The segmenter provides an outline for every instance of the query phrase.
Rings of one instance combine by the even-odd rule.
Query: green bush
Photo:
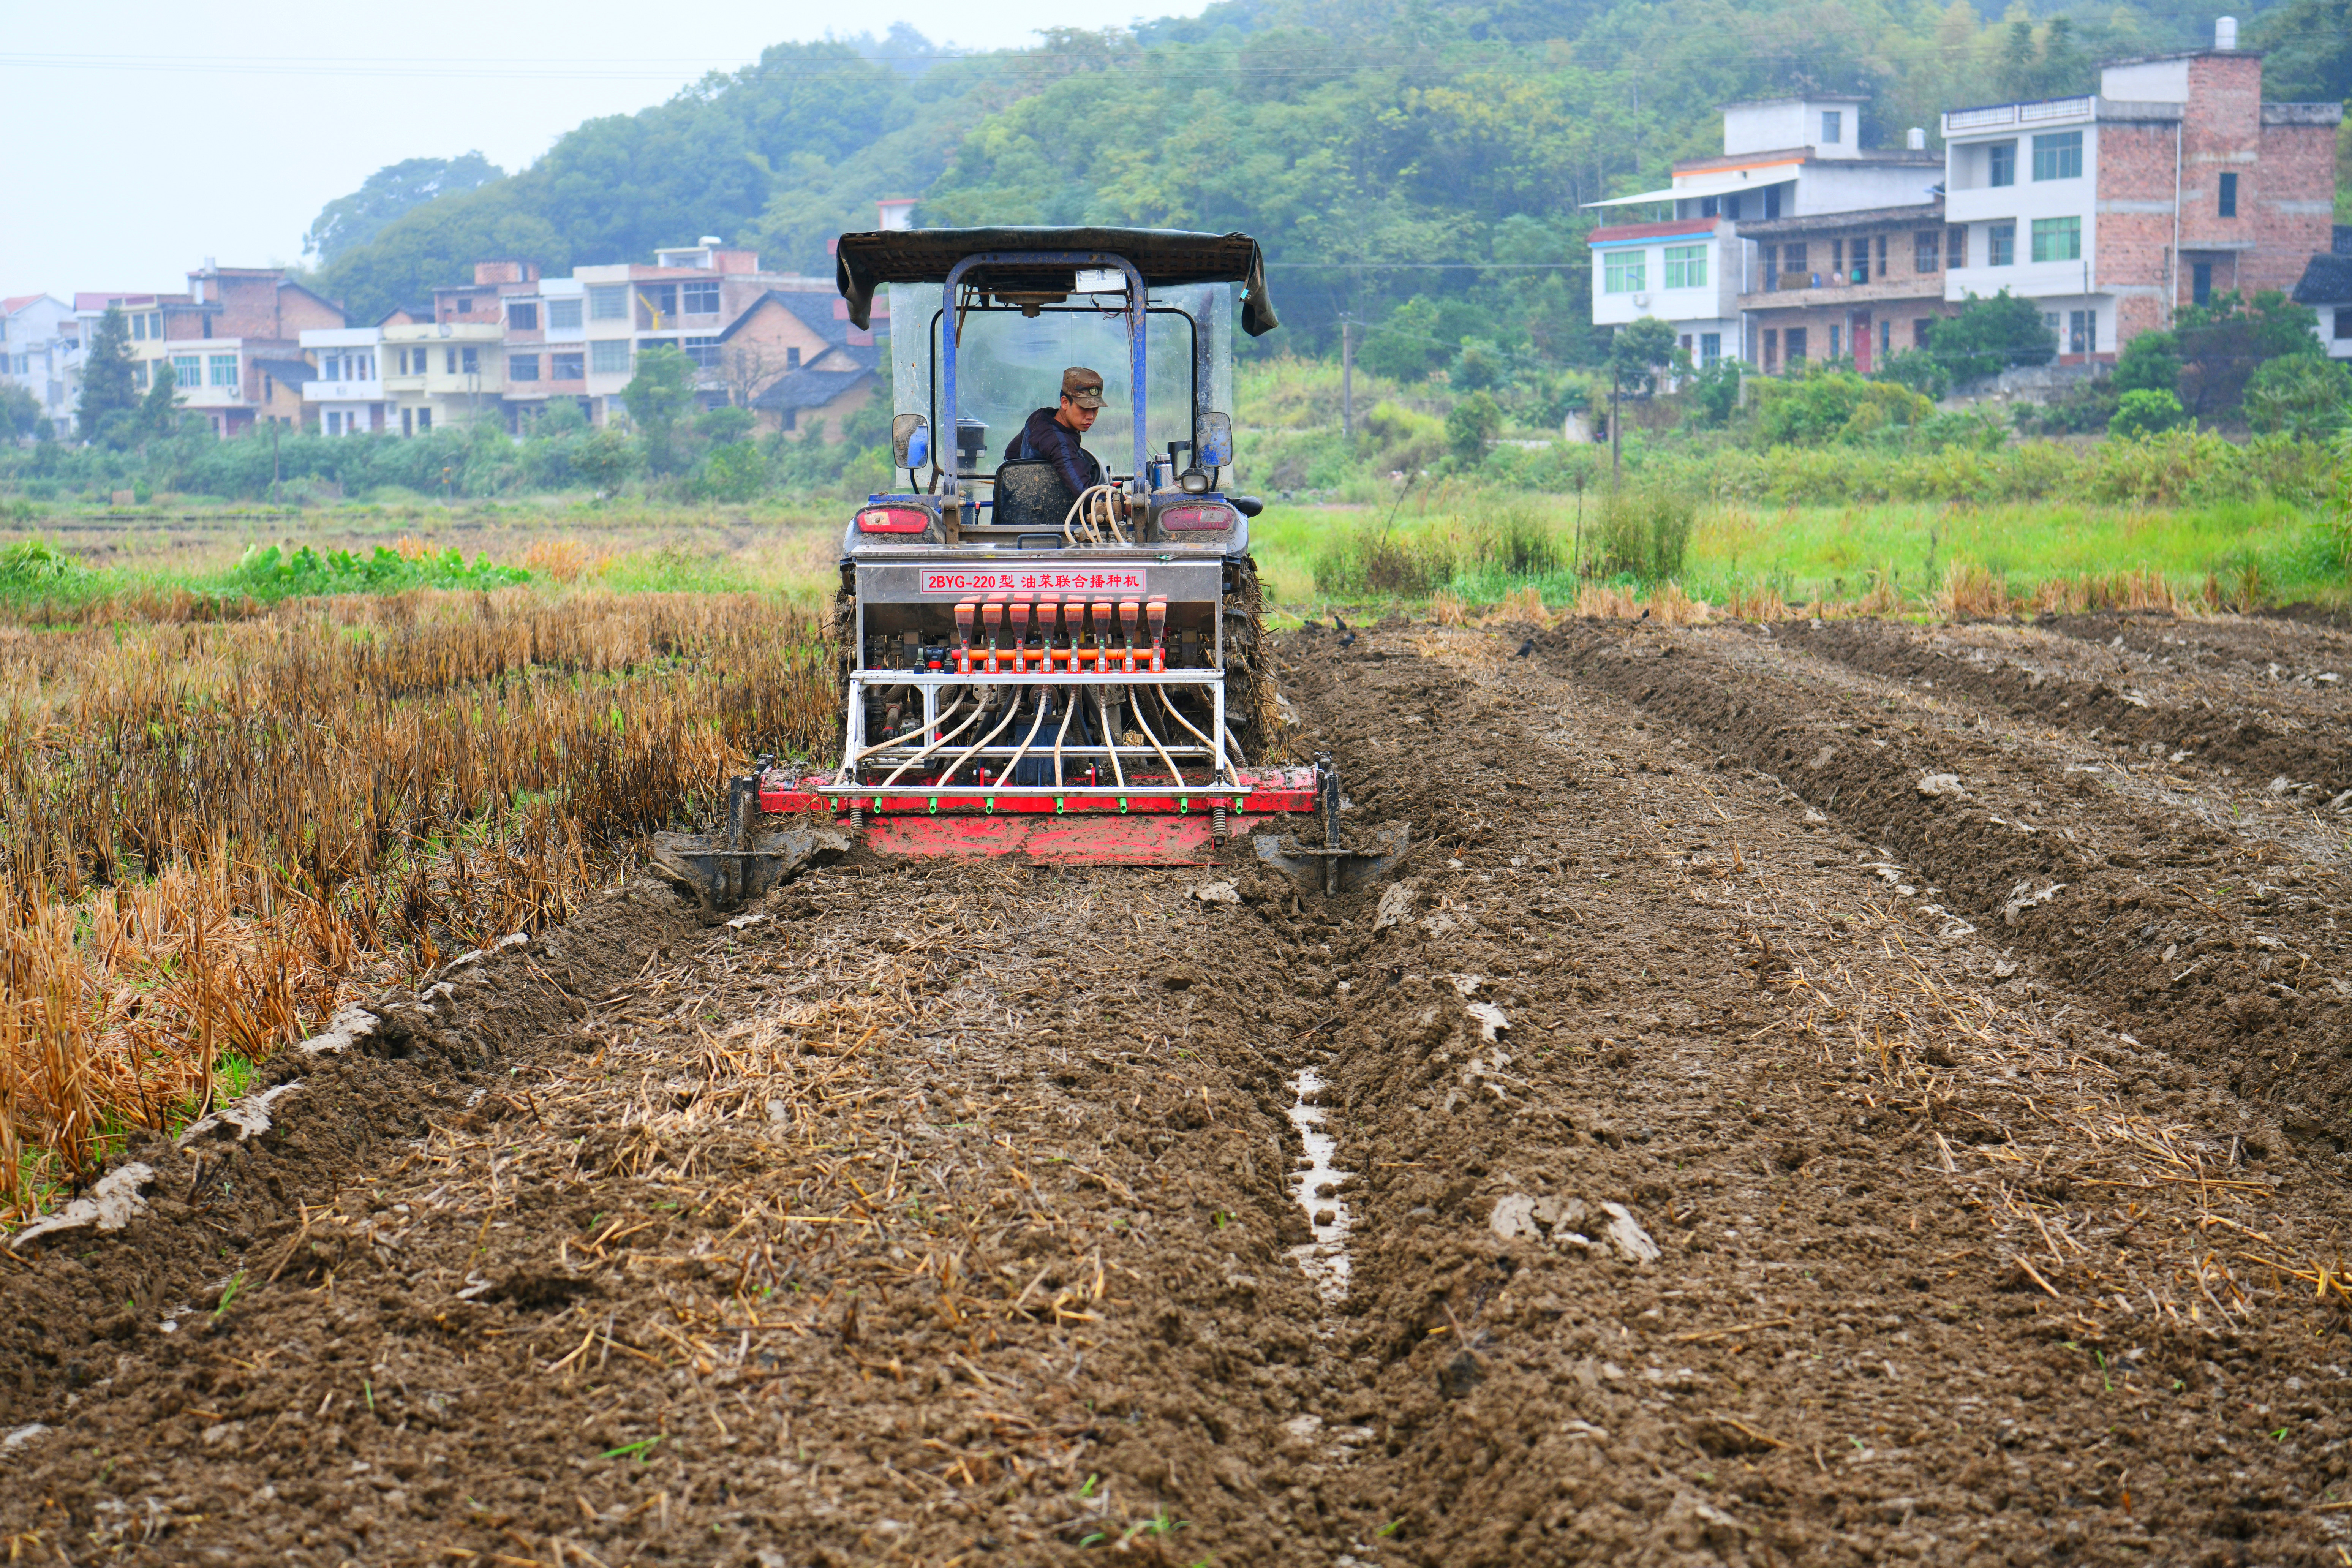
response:
[[[1986,378],[2013,365],[2030,366],[2046,364],[2056,355],[2056,342],[2034,300],[2011,296],[2005,288],[1990,299],[1971,295],[1957,314],[1930,322],[1927,351],[1957,383]]]
[[[1681,572],[1696,520],[1700,496],[1696,488],[1667,476],[1647,476],[1603,493],[1595,540],[1604,573],[1629,574],[1646,581],[1675,576]]]
[[[1949,392],[1952,381],[1951,374],[1935,355],[1926,350],[1913,349],[1899,352],[1890,356],[1873,372],[1872,379],[1892,383],[1903,386],[1932,400],[1939,400]]]
[[[2178,395],[2169,391],[2141,388],[2122,392],[2107,427],[2111,435],[2126,438],[2147,436],[2173,429],[2181,425],[2186,416]]]
[[[0,547],[0,591],[48,586],[82,574],[86,570],[79,562],[38,537],[31,537]]]
[[[1486,457],[1486,443],[1500,434],[1504,422],[1503,411],[1493,397],[1482,390],[1460,400],[1447,415],[1444,424],[1448,448],[1456,461],[1465,466],[1476,466]]]
[[[2247,422],[2258,432],[2284,434],[2306,440],[2325,440],[2345,427],[2352,406],[2352,367],[2316,354],[2301,353],[2267,361],[2252,373],[2242,395]]]
[[[1429,537],[1402,538],[1389,527],[1366,525],[1332,534],[1313,555],[1311,570],[1318,595],[1346,598],[1369,596],[1424,597],[1453,581],[1456,568],[1454,553],[1448,542]]]
[[[451,588],[500,587],[529,581],[531,574],[520,568],[496,565],[482,556],[468,564],[457,550],[412,558],[380,545],[366,558],[349,551],[332,550],[322,555],[306,544],[289,556],[274,545],[247,551],[228,575],[231,586],[261,599],[319,595],[396,592],[415,587]]]
[[[1764,446],[1817,446],[1834,441],[1849,441],[1918,425],[1936,412],[1930,399],[1894,383],[1868,380],[1851,372],[1808,365],[1802,372],[1787,377],[1760,380],[1755,387],[1754,437]]]

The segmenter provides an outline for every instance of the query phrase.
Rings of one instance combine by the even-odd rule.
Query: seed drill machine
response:
[[[1363,855],[1339,845],[1339,789],[1328,765],[1275,766],[1279,721],[1248,533],[1259,501],[1231,492],[1234,321],[1254,336],[1276,327],[1258,245],[1247,236],[1140,229],[1001,227],[845,234],[837,243],[837,285],[856,329],[887,316],[895,465],[906,483],[869,496],[844,531],[839,607],[845,718],[838,757],[816,765],[769,762],[736,784],[719,832],[667,844],[668,870],[717,910],[764,891],[806,835],[761,832],[761,814],[820,814],[878,853],[1090,863],[1184,863],[1206,858],[1229,837],[1288,813],[1323,816],[1315,843],[1262,838],[1259,856],[1326,889],[1378,874],[1404,849],[1401,825]],[[1103,479],[1075,495],[1053,462],[1004,457],[1032,410],[1055,403],[1066,367],[1097,369],[1104,405],[1086,440]]]

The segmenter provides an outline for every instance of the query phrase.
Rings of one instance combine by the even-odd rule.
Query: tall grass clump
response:
[[[1599,568],[1606,575],[1629,574],[1647,582],[1673,577],[1682,573],[1699,510],[1699,494],[1694,487],[1671,476],[1643,477],[1602,494],[1594,541]]]
[[[1312,574],[1317,592],[1329,597],[1426,597],[1454,581],[1458,563],[1451,539],[1424,532],[1401,533],[1390,526],[1364,524],[1335,531],[1318,545],[1312,557]]]
[[[329,1016],[352,987],[416,974],[465,948],[562,921],[656,827],[705,814],[753,752],[815,754],[837,737],[835,654],[820,615],[769,596],[578,594],[557,603],[510,590],[318,599],[271,605],[234,622],[180,621],[39,632],[0,626],[0,1223],[26,1216],[58,1189],[79,1184],[128,1131],[165,1130],[212,1094],[222,1062],[258,1063]]]

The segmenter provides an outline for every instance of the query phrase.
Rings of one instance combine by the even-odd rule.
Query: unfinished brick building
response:
[[[2234,23],[2223,18],[2212,49],[2105,65],[2096,95],[1959,110],[1945,114],[1948,217],[1958,238],[1945,278],[1948,300],[2007,290],[2040,301],[2065,362],[2108,359],[2138,332],[2168,325],[2179,308],[2221,293],[2294,289],[2311,258],[2330,248],[2338,103],[2265,103],[2260,56],[2236,50]]]

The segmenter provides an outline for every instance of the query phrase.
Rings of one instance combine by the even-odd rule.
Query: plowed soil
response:
[[[1536,627],[1297,635],[1279,648],[1302,748],[1336,756],[1354,829],[1409,821],[1415,847],[1399,882],[1330,900],[1298,893],[1237,845],[1223,867],[1146,870],[841,861],[778,890],[750,921],[707,928],[659,885],[630,883],[562,931],[464,971],[438,995],[385,997],[386,1026],[359,1050],[282,1060],[275,1125],[249,1141],[135,1150],[159,1174],[129,1229],[37,1239],[0,1266],[0,1540],[25,1561],[334,1564],[1374,1563],[2352,1563],[2350,798],[2346,637],[2299,623],[2092,618],[2028,626]],[[1301,1075],[1338,1149],[1302,1194]]]

